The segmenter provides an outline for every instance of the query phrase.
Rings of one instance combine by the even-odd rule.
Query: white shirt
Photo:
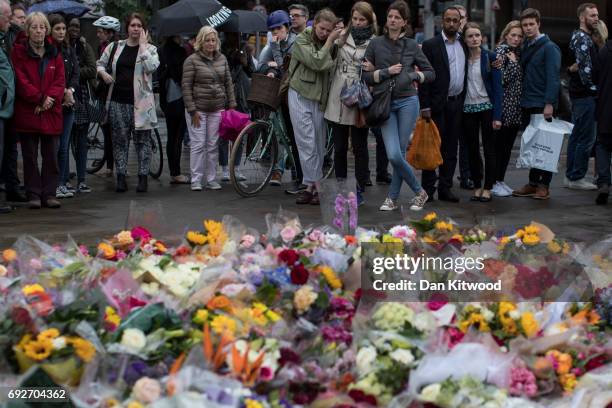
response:
[[[450,80],[449,85],[448,96],[455,96],[461,94],[463,91],[465,75],[465,53],[459,39],[459,34],[457,34],[455,40],[451,44],[443,30],[442,33],[442,37],[444,41],[448,57],[449,63]]]
[[[477,60],[469,61],[468,66],[468,79],[465,105],[473,105],[485,103],[491,103],[487,93],[485,85],[482,78],[481,67],[481,61],[479,57]]]

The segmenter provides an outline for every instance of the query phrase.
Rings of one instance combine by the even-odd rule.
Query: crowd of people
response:
[[[220,181],[228,181],[228,142],[218,138],[223,109],[236,109],[249,113],[248,88],[254,72],[278,79],[286,89],[277,113],[284,121],[295,164],[293,193],[297,203],[318,205],[327,131],[331,127],[334,146],[335,178],[346,179],[349,149],[354,155],[358,202],[363,204],[367,186],[372,185],[369,168],[368,137],[371,131],[376,137],[376,183],[390,185],[380,211],[396,211],[403,183],[414,193],[409,208],[419,210],[435,199],[456,204],[460,200],[453,190],[455,171],[459,166],[459,187],[472,190],[471,201],[488,202],[495,196],[517,196],[545,200],[550,197],[551,172],[532,168],[526,185],[512,190],[504,181],[515,139],[528,124],[532,114],[542,114],[547,120],[555,116],[560,97],[561,49],[542,32],[540,12],[530,8],[506,25],[495,49],[483,44],[484,33],[477,23],[469,22],[465,8],[456,4],[443,11],[441,33],[419,45],[409,33],[410,9],[404,0],[395,1],[388,7],[383,28],[379,29],[373,7],[366,1],[355,2],[346,25],[329,7],[318,11],[309,25],[310,12],[300,3],[268,14],[268,43],[256,57],[251,47],[224,47],[216,28],[205,26],[185,44],[181,36],[165,38],[159,48],[152,44],[144,16],[133,12],[124,22],[125,38],[121,38],[121,21],[108,15],[95,21],[99,43],[97,55],[80,33],[80,21],[57,14],[26,13],[24,7],[0,0],[0,144],[1,176],[8,202],[27,202],[30,208],[60,208],[60,199],[91,191],[86,181],[87,137],[89,122],[102,121],[107,173],[116,177],[116,192],[128,191],[127,174],[130,140],[136,145],[138,192],[147,192],[151,154],[151,130],[158,126],[154,77],[159,79],[159,99],[167,127],[167,154],[172,184],[189,184],[192,191],[222,189]],[[605,110],[612,93],[612,46],[595,4],[583,3],[577,10],[579,28],[571,35],[570,50],[574,63],[567,69],[574,127],[568,143],[564,186],[571,189],[598,190],[596,204],[607,204],[611,182],[612,122]],[[418,117],[434,122],[440,132],[442,163],[437,170],[424,170],[420,181],[405,157]],[[345,91],[362,81],[376,100],[389,93],[388,117],[377,118],[354,104],[345,103]],[[77,186],[70,185],[69,144],[75,143]],[[189,139],[189,175],[181,172],[181,155],[185,136]],[[25,194],[21,191],[17,168],[17,141],[21,145]],[[281,185],[285,163],[276,163],[270,185]],[[596,184],[587,180],[589,158],[596,155]],[[10,212],[12,207],[2,203],[0,213]],[[377,122],[368,128],[365,120]],[[386,171],[390,162],[393,175]],[[245,179],[238,169],[237,178]]]

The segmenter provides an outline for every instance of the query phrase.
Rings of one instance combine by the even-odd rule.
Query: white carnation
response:
[[[53,348],[56,350],[60,350],[66,347],[66,338],[63,336],[62,336],[52,339]]]
[[[485,308],[481,310],[482,315],[487,322],[488,322],[492,321],[495,316],[495,314],[490,310],[486,308]]]
[[[389,354],[389,355],[392,359],[396,361],[405,365],[410,365],[414,360],[415,359],[413,354],[412,354],[410,350],[400,349],[398,349]]]
[[[361,375],[367,374],[369,372],[373,369],[373,364],[376,360],[377,352],[375,348],[371,346],[367,346],[360,349],[357,354],[356,358],[356,362],[358,370]]]
[[[433,384],[431,384],[425,387],[421,392],[419,396],[419,398],[423,401],[435,403],[440,393],[441,389],[441,384],[437,383]]]
[[[144,333],[139,329],[129,328],[124,330],[120,343],[124,346],[130,349],[131,351],[138,352],[143,349],[146,345],[146,337]]]
[[[509,316],[511,319],[516,320],[520,319],[521,315],[520,311],[515,309],[509,312]]]

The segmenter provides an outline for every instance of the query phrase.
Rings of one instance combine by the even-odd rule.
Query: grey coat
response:
[[[257,72],[267,75],[268,73],[273,72],[276,78],[281,78],[283,73],[283,66],[286,60],[291,54],[294,42],[296,38],[296,33],[290,32],[286,40],[279,43],[269,42],[264,48],[259,56],[258,63]],[[277,65],[277,69],[267,66],[270,61],[274,61]]]

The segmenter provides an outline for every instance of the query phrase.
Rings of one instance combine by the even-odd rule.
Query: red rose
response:
[[[599,355],[589,360],[584,367],[585,371],[590,371],[600,367],[606,364],[607,362],[607,357],[604,355]]]
[[[366,403],[373,406],[377,406],[377,402],[376,398],[372,395],[366,394],[366,393],[362,391],[357,389],[354,389],[349,392],[349,396],[357,403]]]
[[[288,249],[281,251],[278,256],[278,259],[282,262],[283,262],[289,266],[293,266],[299,259],[299,255],[296,251]]]
[[[305,284],[308,280],[309,276],[309,272],[306,269],[302,264],[296,264],[291,270],[291,275],[290,273],[292,283],[297,285],[301,285]]]
[[[280,354],[281,356],[279,360],[279,365],[283,366],[289,363],[298,364],[300,364],[301,360],[299,354],[288,348],[281,348],[280,350]]]
[[[134,227],[131,231],[131,235],[134,240],[138,240],[147,241],[152,238],[152,234],[147,229],[143,227],[137,226],[138,227]]]

